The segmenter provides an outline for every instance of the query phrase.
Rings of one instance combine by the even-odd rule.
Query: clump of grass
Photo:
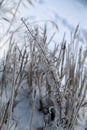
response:
[[[78,25],[74,33],[71,37],[71,41],[68,45],[64,37],[63,41],[60,44],[56,45],[53,51],[50,51],[48,46],[52,41],[52,37],[47,43],[47,29],[45,25],[43,32],[42,33],[40,32],[38,27],[31,29],[29,27],[24,20],[22,20],[23,26],[26,29],[25,34],[25,46],[21,47],[13,40],[13,36],[10,40],[9,49],[5,58],[3,68],[1,81],[0,82],[2,87],[1,88],[1,97],[3,93],[3,79],[5,76],[6,82],[6,86],[5,87],[7,90],[8,83],[11,90],[11,94],[9,95],[8,114],[8,120],[7,118],[8,126],[8,130],[9,128],[9,121],[11,118],[12,110],[14,109],[14,105],[16,98],[19,93],[19,92],[23,85],[29,92],[29,97],[33,96],[32,97],[32,101],[37,102],[35,97],[39,97],[39,106],[33,105],[34,107],[38,107],[38,110],[42,111],[44,114],[44,108],[48,108],[48,109],[53,106],[56,112],[55,117],[55,122],[57,126],[58,130],[59,129],[73,130],[75,126],[78,114],[79,111],[82,105],[85,98],[87,86],[86,85],[87,71],[85,67],[87,53],[87,49],[85,47],[85,49],[81,46],[79,46],[80,39],[79,38],[78,29]],[[31,123],[30,128],[31,130],[32,128],[32,122]],[[52,103],[48,102],[52,100]],[[32,116],[35,113],[33,112]],[[0,127],[2,127],[1,123]],[[35,110],[35,108],[32,109]],[[32,117],[31,120],[32,121]]]

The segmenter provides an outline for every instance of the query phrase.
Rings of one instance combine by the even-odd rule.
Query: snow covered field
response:
[[[49,0],[51,1],[43,0],[37,0],[38,3],[35,4],[35,8],[30,7],[30,11],[27,11],[27,9],[23,11],[21,11],[21,16],[19,17],[28,17],[34,20],[51,20],[55,21],[58,25],[59,26],[59,30],[61,30],[61,33],[65,32],[65,31],[69,33],[68,31],[72,31],[77,25],[78,23],[80,26],[81,30],[86,37],[87,35],[87,31],[86,33],[87,27],[87,2],[86,0],[80,1],[82,0],[65,0],[67,1],[61,0],[62,1],[58,0]]]
[[[87,32],[87,1],[85,0],[62,0],[36,0],[36,2],[34,2],[34,6],[30,6],[29,4],[28,8],[24,8],[23,5],[20,5],[19,9],[20,13],[17,14],[17,18],[15,22],[16,23],[11,29],[11,33],[12,31],[14,32],[18,26],[19,26],[21,22],[21,18],[29,18],[30,24],[34,22],[35,21],[41,26],[43,26],[43,21],[54,21],[58,26],[58,28],[56,36],[54,38],[57,43],[57,40],[61,41],[64,35],[65,32],[66,34],[66,40],[69,41],[70,41],[70,32],[73,32],[76,26],[79,24],[81,33],[81,36],[85,42],[82,46],[86,46]],[[8,130],[28,130],[29,128],[31,117],[33,107],[31,104],[28,93],[24,87],[23,86],[19,93],[16,106],[14,109],[14,111],[12,117],[15,118],[10,120],[11,127],[12,128]],[[32,126],[37,129],[37,127],[41,128],[45,126],[45,124],[43,118],[43,114],[41,113],[36,109],[34,113],[33,119]],[[76,126],[75,130],[85,130],[85,129],[87,126],[87,107],[85,107],[84,112],[82,111],[80,112],[81,114],[79,118],[79,124],[80,125]],[[7,103],[9,98],[9,90],[8,88],[7,96],[6,98],[5,92],[0,98],[0,102],[2,102]],[[53,28],[49,26],[48,37],[54,32],[55,32],[55,29],[51,30]],[[3,53],[2,48],[3,42],[2,40],[0,46],[0,56],[3,57]],[[2,130],[6,130],[7,129],[7,125],[8,124],[4,125]],[[50,49],[52,49],[54,45],[53,46],[53,42],[50,47]],[[3,31],[3,28],[1,32],[5,32],[6,30]],[[6,45],[5,50],[7,50],[7,46]],[[21,101],[21,102],[19,101],[20,99]],[[37,102],[36,102],[37,104],[39,103]],[[0,26],[2,27],[1,24]],[[16,26],[17,23],[17,27]],[[2,34],[4,33],[0,33]],[[18,36],[17,38],[19,38]],[[38,22],[39,20],[39,23]],[[6,28],[6,25],[5,26]],[[8,25],[7,26],[8,28]]]

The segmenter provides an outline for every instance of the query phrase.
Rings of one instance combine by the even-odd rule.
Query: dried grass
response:
[[[38,27],[36,28],[30,29],[26,22],[22,19],[23,26],[25,27],[26,31],[26,41],[25,46],[24,46],[20,48],[15,41],[11,38],[9,43],[9,49],[5,58],[4,60],[3,58],[4,63],[2,68],[1,75],[2,75],[0,81],[1,97],[5,86],[6,90],[7,89],[10,82],[11,91],[11,95],[9,96],[9,100],[7,104],[6,110],[4,110],[4,114],[2,118],[0,118],[0,130],[5,122],[4,119],[8,112],[7,120],[8,126],[8,130],[9,130],[9,121],[10,121],[12,116],[11,116],[16,97],[17,97],[21,88],[25,81],[25,88],[27,85],[27,90],[29,91],[29,95],[32,96],[33,105],[33,110],[31,120],[31,125],[30,129],[32,129],[32,120],[34,112],[36,100],[35,97],[35,92],[37,97],[38,95],[42,105],[42,109],[44,109],[44,104],[45,104],[49,105],[45,107],[50,107],[49,100],[52,100],[54,104],[53,107],[54,107],[56,111],[56,115],[55,119],[57,126],[58,129],[73,130],[75,126],[79,110],[83,105],[84,100],[85,98],[87,87],[86,81],[87,75],[87,69],[85,68],[87,53],[87,49],[85,49],[78,45],[79,44],[78,29],[78,25],[71,39],[71,43],[69,44],[65,41],[65,37],[61,43],[62,44],[55,45],[55,47],[53,51],[49,50],[48,46],[52,41],[52,39],[53,35],[48,43],[47,42],[47,33],[46,35],[47,29],[45,25],[44,30],[41,35]],[[32,95],[34,94],[34,98]]]

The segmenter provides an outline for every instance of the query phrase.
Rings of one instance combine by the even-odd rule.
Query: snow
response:
[[[61,30],[59,34],[63,32],[68,32],[69,34],[69,31],[73,31],[73,30],[77,25],[78,23],[80,26],[80,28],[85,35],[86,35],[87,32],[83,30],[86,30],[87,28],[87,9],[86,7],[87,1],[83,0],[85,1],[73,0],[65,0],[67,1],[61,0],[62,1],[58,0],[49,0],[51,1],[44,0],[40,0],[40,1],[38,0],[38,3],[36,3],[34,7],[29,7],[29,11],[28,12],[26,8],[24,11],[20,11],[22,12],[20,17],[26,17],[33,18],[33,20],[51,20],[55,21],[58,25],[59,26],[59,30]]]

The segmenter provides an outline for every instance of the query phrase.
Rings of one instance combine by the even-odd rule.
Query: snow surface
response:
[[[22,12],[20,17],[29,17],[30,19],[37,20],[52,20],[56,22],[58,24],[59,28],[59,35],[63,33],[64,32],[68,32],[73,30],[77,25],[78,23],[80,26],[80,28],[82,32],[83,32],[86,37],[87,35],[87,30],[86,32],[87,28],[87,2],[86,0],[80,1],[82,0],[65,0],[67,1],[61,0],[62,1],[58,0],[49,0],[51,1],[45,0],[37,0],[38,4],[37,2],[34,7],[29,7],[29,11],[28,12],[26,8],[23,12],[23,10],[20,11]]]

